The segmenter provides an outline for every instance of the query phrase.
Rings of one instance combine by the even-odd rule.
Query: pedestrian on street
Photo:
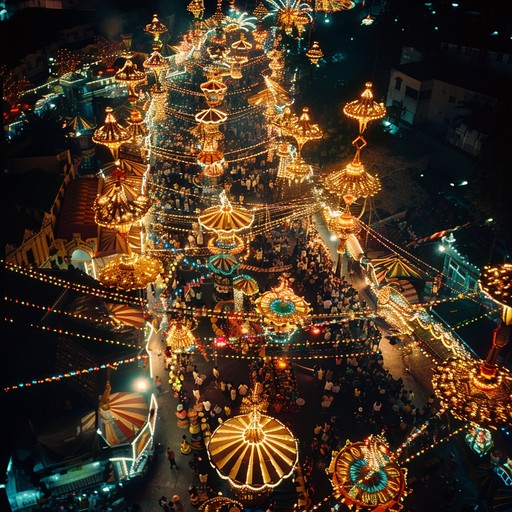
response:
[[[175,458],[175,454],[173,450],[169,447],[167,447],[166,456],[168,461],[169,461],[170,468],[171,470],[174,466],[176,469],[180,469],[179,468],[177,465]]]
[[[160,395],[162,392],[162,382],[161,378],[157,375],[155,377],[155,388],[157,392],[157,396],[161,396]]]

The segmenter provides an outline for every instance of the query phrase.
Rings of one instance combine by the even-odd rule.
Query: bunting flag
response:
[[[406,245],[407,247],[421,244],[422,243],[432,241],[443,237],[448,234],[469,226],[473,222],[467,222],[459,226],[453,227],[455,228],[450,228],[436,232],[426,237],[418,238],[408,242]]]

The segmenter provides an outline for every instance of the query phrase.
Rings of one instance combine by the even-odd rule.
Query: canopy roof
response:
[[[298,461],[298,443],[286,426],[276,419],[260,413],[255,409],[250,414],[237,416],[228,419],[214,431],[207,448],[209,458],[212,464],[222,478],[229,480],[230,484],[236,487],[245,487],[256,491],[277,486],[284,479],[291,475]]]
[[[233,207],[225,192],[220,193],[220,205],[208,208],[198,217],[198,222],[208,230],[218,232],[233,233],[250,227],[254,220],[254,214],[243,208],[237,207]]]
[[[243,274],[233,278],[233,287],[237,290],[241,291],[244,295],[254,295],[259,291],[259,287],[257,281],[253,277]]]
[[[379,283],[384,279],[401,277],[410,278],[423,279],[423,274],[412,265],[406,261],[399,255],[394,254],[392,255],[381,258],[372,259],[371,262],[375,269],[377,279]]]

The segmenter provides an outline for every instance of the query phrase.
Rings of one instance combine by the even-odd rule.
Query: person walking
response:
[[[173,450],[169,447],[167,447],[166,454],[167,459],[169,462],[170,468],[171,470],[174,466],[176,469],[180,469],[179,468],[177,465],[175,458],[175,454]]]

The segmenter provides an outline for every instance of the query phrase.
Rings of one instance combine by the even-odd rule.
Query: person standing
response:
[[[175,458],[175,454],[173,450],[169,447],[167,447],[166,454],[167,459],[169,462],[170,468],[171,470],[174,466],[176,469],[180,469],[179,468],[177,465]]]

